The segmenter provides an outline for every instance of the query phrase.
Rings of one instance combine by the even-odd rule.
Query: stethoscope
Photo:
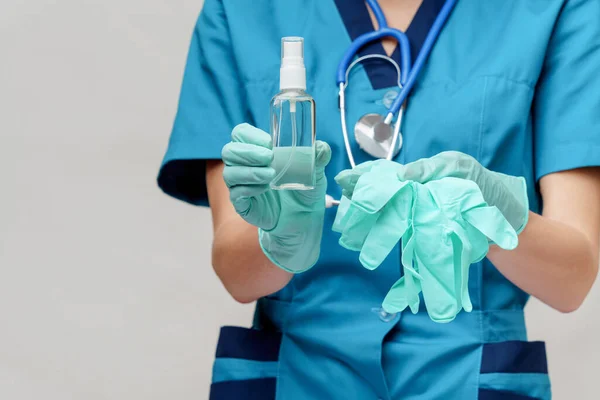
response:
[[[399,92],[385,115],[370,113],[363,115],[355,125],[354,130],[356,142],[363,151],[375,158],[385,158],[390,161],[398,154],[402,146],[401,124],[405,106],[405,101],[428,57],[443,27],[455,5],[457,0],[446,0],[431,28],[413,65],[411,65],[410,43],[405,33],[397,29],[388,27],[384,13],[376,0],[365,0],[376,18],[378,29],[360,36],[353,41],[343,56],[338,66],[336,82],[339,88],[339,103],[341,124],[347,156],[352,169],[356,165],[354,159],[347,130],[346,117],[345,91],[348,85],[349,75],[353,67],[364,60],[376,58],[385,60],[393,64],[398,74],[398,83]],[[376,54],[367,55],[352,61],[360,49],[367,44],[386,37],[396,38],[400,52],[401,60],[401,67],[391,58],[387,56]],[[327,194],[326,199],[326,208],[339,205],[340,201]],[[392,126],[395,116],[397,121]]]

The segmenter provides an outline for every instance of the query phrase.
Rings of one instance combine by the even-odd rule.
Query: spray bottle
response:
[[[276,174],[271,183],[272,188],[278,190],[309,190],[315,188],[315,103],[312,97],[306,93],[306,71],[304,63],[304,48],[303,37],[283,37],[282,42],[282,49],[280,75],[280,93],[274,96],[270,104],[271,124],[274,157],[273,164]]]

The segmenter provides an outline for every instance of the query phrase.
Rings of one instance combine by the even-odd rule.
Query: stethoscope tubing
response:
[[[392,104],[389,111],[396,113],[400,108],[408,96],[413,87],[416,82],[417,78],[430,54],[445,24],[456,4],[457,0],[446,0],[446,1],[428,33],[420,51],[408,75],[408,78],[402,89]],[[369,0],[373,2],[377,0]]]
[[[400,132],[402,107],[426,62],[445,24],[458,0],[446,0],[428,33],[414,64],[411,65],[410,43],[405,33],[397,29],[389,28],[383,11],[376,0],[366,0],[369,6],[374,14],[378,24],[378,29],[372,32],[364,34],[352,42],[344,54],[338,66],[336,80],[339,90],[339,97],[342,127],[345,147],[351,167],[355,167],[355,163],[347,132],[345,105],[345,89],[347,85],[349,71],[358,61],[351,62],[360,49],[369,42],[386,37],[394,37],[398,42],[401,58],[401,65],[398,78],[400,91],[389,108],[385,120],[385,124],[390,124],[397,113],[398,118],[394,128],[394,134],[390,152],[386,158],[391,160]],[[339,205],[339,201],[326,194],[326,207],[328,208]],[[398,70],[397,64],[390,59],[395,64]]]

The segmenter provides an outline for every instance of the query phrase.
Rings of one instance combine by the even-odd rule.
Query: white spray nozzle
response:
[[[306,72],[304,64],[304,39],[301,37],[284,37],[282,40],[281,61],[280,78],[280,89],[295,89],[306,90]]]
[[[299,37],[284,37],[282,40],[282,66],[289,65],[303,65],[303,38]]]

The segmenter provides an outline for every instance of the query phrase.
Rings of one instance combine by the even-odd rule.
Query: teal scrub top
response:
[[[343,249],[331,229],[336,209],[327,209],[320,262],[312,270],[295,276],[282,291],[258,300],[253,328],[224,327],[221,331],[214,367],[211,399],[520,399],[549,399],[551,395],[544,343],[528,342],[522,310],[529,296],[504,278],[487,259],[471,267],[469,286],[474,312],[460,314],[452,323],[440,325],[430,321],[424,309],[416,314],[404,313],[391,322],[382,321],[371,309],[378,307],[391,286],[401,276],[400,249],[393,251],[377,271],[367,271],[359,264],[357,254]],[[459,0],[440,36],[409,97],[402,127],[404,145],[395,161],[405,163],[451,149],[469,154],[489,169],[527,178],[531,210],[539,212],[542,206],[537,184],[541,177],[552,173],[600,164],[600,0]],[[281,36],[304,36],[308,91],[317,103],[317,137],[330,143],[334,156],[326,171],[330,194],[338,199],[342,192],[332,179],[339,171],[349,168],[340,126],[335,72],[341,57],[355,37],[374,29],[363,0],[246,1],[242,0],[206,0],[193,34],[176,119],[157,183],[167,194],[195,205],[208,205],[205,177],[205,160],[219,159],[233,127],[243,121],[269,131],[269,101],[278,91]],[[365,112],[383,113],[397,92],[395,69],[384,63],[368,62],[355,68],[347,92],[348,127],[352,127]],[[443,0],[424,0],[407,31],[414,60]],[[357,163],[371,159],[350,139]],[[366,47],[360,54],[384,53],[380,42]]]

